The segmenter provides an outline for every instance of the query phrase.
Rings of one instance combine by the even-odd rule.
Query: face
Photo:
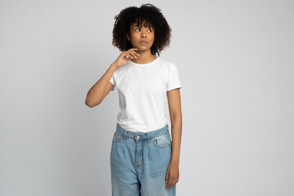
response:
[[[145,21],[143,21],[143,25],[140,26],[142,27],[137,26],[136,22],[132,24],[130,28],[130,35],[131,36],[127,35],[128,40],[131,41],[132,46],[135,48],[137,48],[142,51],[143,50],[150,50],[151,46],[152,46],[155,39],[155,35],[154,30],[153,28],[145,23]],[[141,42],[143,41],[147,41],[145,43]]]

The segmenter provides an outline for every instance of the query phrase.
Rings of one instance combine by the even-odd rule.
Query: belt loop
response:
[[[149,133],[147,131],[147,137],[149,143]]]
[[[127,133],[126,129],[124,132],[124,141],[126,137],[126,131]]]

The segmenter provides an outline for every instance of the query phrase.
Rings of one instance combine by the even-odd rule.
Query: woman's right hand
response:
[[[134,51],[139,49],[136,48],[132,48],[126,51],[122,51],[118,58],[116,60],[113,64],[114,64],[118,67],[125,65],[130,59],[133,59],[139,57],[137,56],[141,56],[136,52]],[[126,57],[128,56],[129,58]]]

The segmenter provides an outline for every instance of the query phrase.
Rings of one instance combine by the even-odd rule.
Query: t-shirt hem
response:
[[[113,82],[112,81],[108,81],[111,82],[113,85],[111,89],[111,91],[114,91],[115,87]]]
[[[181,88],[181,86],[176,86],[172,87],[166,90],[169,91],[177,88]]]

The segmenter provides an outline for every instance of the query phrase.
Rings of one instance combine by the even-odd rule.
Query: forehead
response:
[[[152,28],[152,24],[148,23],[149,22],[144,21],[140,24],[138,25],[140,26],[138,26],[137,21],[135,22],[133,22],[131,26],[131,28],[135,27],[141,27],[143,23],[144,27],[148,27],[150,24],[150,28]]]

